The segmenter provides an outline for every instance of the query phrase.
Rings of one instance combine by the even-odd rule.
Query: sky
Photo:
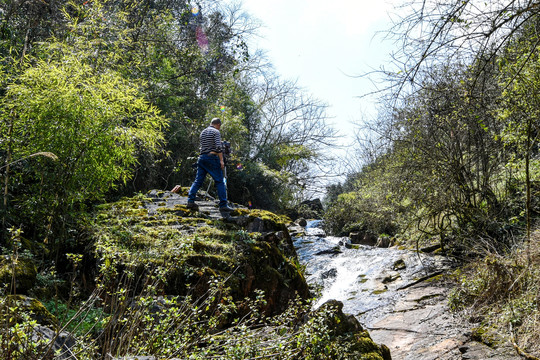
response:
[[[259,32],[260,37],[254,39],[255,46],[266,51],[276,71],[283,79],[294,80],[309,94],[329,105],[327,113],[331,118],[329,121],[340,134],[340,143],[344,145],[352,141],[355,128],[354,123],[359,123],[363,118],[377,116],[375,98],[358,98],[376,89],[369,79],[354,77],[388,65],[390,61],[391,41],[385,41],[383,32],[390,27],[390,13],[394,10],[389,0],[291,0],[241,0],[242,8],[251,16],[260,20],[263,25]]]

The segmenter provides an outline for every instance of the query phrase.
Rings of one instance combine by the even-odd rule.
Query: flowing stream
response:
[[[449,288],[444,285],[444,281],[428,281],[432,276],[443,272],[451,267],[450,261],[444,257],[418,253],[394,248],[382,248],[351,244],[349,238],[328,237],[320,227],[322,221],[310,221],[303,236],[293,237],[300,263],[306,266],[306,275],[308,283],[321,291],[315,307],[330,299],[336,299],[343,303],[343,311],[355,315],[360,322],[369,332],[374,341],[388,346],[394,359],[407,360],[519,360],[511,346],[494,349],[470,337],[471,324],[449,310],[447,300]]]
[[[322,229],[320,220],[312,220],[307,224],[305,235],[293,238],[298,255],[300,263],[306,266],[307,283],[320,289],[320,297],[314,306],[318,306],[330,299],[336,299],[344,303],[343,311],[354,315],[369,328],[372,323],[380,318],[390,309],[403,294],[400,290],[418,279],[435,272],[446,266],[444,257],[421,255],[410,251],[351,244],[348,238],[326,236]]]

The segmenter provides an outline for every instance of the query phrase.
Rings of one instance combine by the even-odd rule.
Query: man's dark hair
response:
[[[221,120],[218,118],[214,118],[212,119],[210,124],[212,125],[216,125],[221,124]]]

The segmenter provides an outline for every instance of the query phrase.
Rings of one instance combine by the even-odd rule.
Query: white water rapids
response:
[[[357,316],[367,326],[382,315],[394,304],[401,295],[400,288],[422,277],[441,269],[445,261],[443,257],[421,255],[414,252],[392,248],[382,248],[360,245],[351,246],[348,238],[343,238],[327,236],[320,227],[321,220],[309,221],[304,236],[293,238],[300,263],[306,266],[306,276],[309,284],[320,289],[320,296],[315,305],[316,307],[330,299],[338,300],[344,303],[343,311]]]
[[[293,237],[300,263],[306,266],[307,281],[311,286],[320,288],[320,296],[314,306],[318,306],[331,298],[343,302],[343,311],[356,316],[360,322],[369,332],[374,341],[388,346],[394,359],[409,360],[483,360],[487,359],[500,360],[521,360],[511,346],[494,349],[470,337],[472,327],[476,325],[462,319],[458,314],[454,315],[448,308],[447,303],[448,288],[443,285],[444,281],[428,281],[434,274],[443,273],[451,267],[450,261],[444,257],[391,248],[381,248],[359,245],[351,245],[349,239],[326,236],[320,227],[321,221],[310,221],[303,236]]]

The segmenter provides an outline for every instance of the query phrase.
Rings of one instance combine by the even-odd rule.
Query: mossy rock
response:
[[[501,341],[497,334],[497,329],[482,326],[471,328],[471,338],[478,342],[483,343],[491,347],[495,347]]]
[[[170,214],[182,217],[187,217],[193,212],[184,205],[180,204],[177,204],[173,206],[175,207],[162,207],[157,208],[156,212],[163,214]],[[161,205],[165,206],[165,204]]]
[[[29,315],[31,319],[44,326],[49,326],[53,328],[56,328],[58,324],[56,317],[50,313],[40,301],[36,299],[22,295],[10,295],[3,297],[0,301],[0,313],[3,317],[7,315],[10,320],[16,323],[23,320],[21,315],[25,313]]]
[[[353,315],[343,313],[343,303],[336,300],[329,300],[316,310],[313,316],[322,316],[325,324],[330,334],[330,341],[329,348],[334,349],[347,348],[347,356],[343,358],[352,358],[376,360],[391,360],[390,350],[384,345],[380,346],[375,343],[367,332]],[[343,345],[347,342],[347,346]]]
[[[231,241],[232,236],[228,231],[211,226],[205,225],[207,226],[202,226],[198,227],[195,231],[195,235],[200,237],[215,240],[218,240],[214,242]]]
[[[239,221],[239,224],[245,228],[249,232],[260,232],[260,233],[286,230],[286,225],[292,222],[286,215],[278,215],[268,211],[257,209],[251,210],[239,208],[241,209],[236,209],[230,214],[233,216],[238,216],[244,218],[244,221]]]
[[[403,259],[399,259],[395,261],[392,267],[392,269],[397,271],[406,269],[406,266],[407,268],[405,261]]]
[[[238,297],[249,296],[256,290],[263,290],[267,304],[263,311],[268,315],[274,315],[280,313],[286,309],[290,301],[299,296],[304,299],[310,298],[309,288],[301,271],[297,265],[285,256],[275,244],[267,242],[258,241],[250,246],[245,252],[242,260],[243,264],[239,270],[243,275],[240,289],[234,289]]]
[[[234,260],[225,256],[220,255],[216,254],[192,254],[187,256],[185,260],[185,264],[195,268],[207,268],[213,269],[232,272],[234,269],[235,264]]]
[[[213,277],[227,278],[233,300],[241,302],[247,297],[256,296],[255,290],[263,290],[267,301],[266,314],[276,314],[285,310],[289,302],[299,296],[305,299],[310,296],[309,289],[298,264],[295,250],[286,227],[289,219],[267,211],[239,209],[235,210],[236,216],[248,224],[259,223],[258,231],[250,231],[240,224],[226,220],[194,218],[185,210],[185,205],[159,207],[150,214],[144,212],[143,205],[139,199],[125,199],[112,206],[100,207],[99,213],[92,227],[95,239],[97,258],[111,261],[102,265],[115,267],[120,274],[128,269],[139,277],[147,273],[153,265],[167,269],[162,291],[168,295],[186,295],[199,296],[208,290],[208,283]]]
[[[30,259],[20,258],[16,259],[12,259],[8,257],[2,257],[0,261],[0,283],[12,291],[25,294],[33,287],[36,281],[37,273],[37,269],[34,261]],[[12,280],[15,280],[15,289],[11,289]]]

